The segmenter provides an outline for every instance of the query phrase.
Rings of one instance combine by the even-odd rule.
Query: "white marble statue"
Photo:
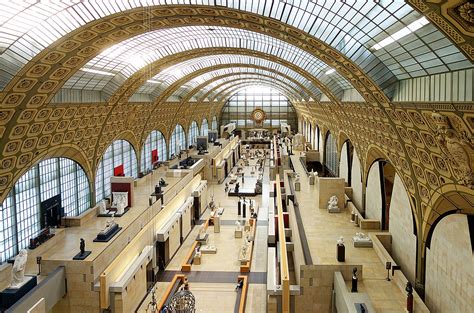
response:
[[[205,225],[201,226],[200,230],[199,231],[199,239],[204,239],[206,235],[206,228],[203,226]]]
[[[327,208],[330,213],[335,213],[340,212],[340,210],[338,206],[338,200],[337,196],[333,195],[328,202],[328,204]]]
[[[124,209],[128,206],[128,192],[113,192],[113,200],[112,207],[116,208],[117,210],[117,214],[122,214],[124,213]]]
[[[300,177],[297,173],[295,176],[295,184],[300,182]]]
[[[114,226],[115,225],[116,225],[114,213],[113,213],[111,217],[107,219],[105,228],[103,228],[105,229],[101,231],[104,232],[108,231],[108,229]]]
[[[241,231],[242,227],[240,221],[236,221],[235,223],[237,232],[238,231]]]
[[[12,276],[10,288],[19,288],[23,285],[25,280],[24,275],[28,254],[26,249],[22,249],[19,253],[15,259],[12,269]]]
[[[97,206],[99,210],[99,214],[107,214],[107,209],[105,200],[103,200],[99,202],[98,201]]]
[[[338,206],[338,200],[337,196],[333,195],[334,196],[331,196],[329,201],[328,204],[328,208],[337,208]]]
[[[357,232],[355,237],[353,238],[356,239],[358,241],[371,241],[370,237],[365,234],[361,232]]]
[[[337,244],[340,245],[344,245],[344,241],[343,236],[339,236],[341,237],[337,240]]]

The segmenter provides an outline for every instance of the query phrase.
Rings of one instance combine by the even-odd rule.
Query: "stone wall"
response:
[[[471,312],[474,307],[474,288],[473,284],[474,274],[474,261],[470,239],[469,228],[466,215],[456,214],[445,216],[437,225],[433,234],[430,247],[426,252],[426,271],[425,300],[428,307],[432,313],[440,313],[449,312],[466,313]]]
[[[357,208],[361,211],[363,210],[362,185],[361,168],[361,164],[359,158],[357,154],[354,149],[354,151],[353,160],[351,172],[351,185],[353,190],[353,194],[352,201]]]
[[[339,177],[344,178],[346,183],[350,182],[349,181],[349,171],[348,167],[347,148],[347,142],[345,142],[342,147],[340,156],[339,169]]]
[[[382,213],[382,199],[380,179],[380,173],[378,161],[372,164],[372,165],[369,171],[366,190],[365,209],[366,219],[375,219],[381,221]]]
[[[402,268],[402,270],[408,280],[414,283],[415,279],[416,263],[416,237],[414,233],[413,219],[408,195],[399,176],[395,175],[392,197],[390,204],[389,229],[392,239],[391,254],[394,259]]]

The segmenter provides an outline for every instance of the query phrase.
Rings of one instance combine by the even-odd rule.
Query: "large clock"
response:
[[[265,120],[266,116],[265,112],[261,109],[257,108],[258,109],[253,110],[251,114],[251,118],[258,124],[260,124]]]

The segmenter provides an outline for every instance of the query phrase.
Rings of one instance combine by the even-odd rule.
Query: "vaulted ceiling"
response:
[[[429,225],[438,212],[426,215],[430,201],[448,191],[472,187],[472,134],[474,119],[472,104],[458,103],[392,103],[397,81],[474,67],[474,35],[467,1],[325,1],[289,0],[281,1],[231,0],[195,1],[121,0],[107,1],[69,0],[64,1],[16,1],[0,3],[0,177],[0,203],[19,177],[38,160],[51,156],[66,156],[81,162],[92,182],[98,161],[109,144],[119,138],[130,140],[138,154],[147,135],[154,129],[161,130],[167,138],[177,122],[186,127],[193,120],[212,119],[231,95],[245,86],[260,84],[275,87],[291,99],[300,117],[319,125],[322,129],[351,139],[363,163],[374,158],[374,146],[394,165],[411,195],[419,223]],[[433,109],[443,113],[468,159],[461,165],[439,141],[440,125],[432,114]],[[357,95],[358,102],[342,102],[345,93]]]

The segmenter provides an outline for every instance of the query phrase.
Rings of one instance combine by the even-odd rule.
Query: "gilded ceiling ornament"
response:
[[[470,188],[474,188],[474,175],[470,158],[474,155],[474,152],[472,146],[472,138],[465,133],[460,134],[453,129],[447,116],[434,112],[433,111],[432,117],[437,127],[436,133],[438,143],[442,151],[448,159],[451,164],[453,171],[453,173],[460,183]]]
[[[458,7],[458,10],[461,17],[465,20],[470,23],[474,23],[474,3],[466,3]]]

